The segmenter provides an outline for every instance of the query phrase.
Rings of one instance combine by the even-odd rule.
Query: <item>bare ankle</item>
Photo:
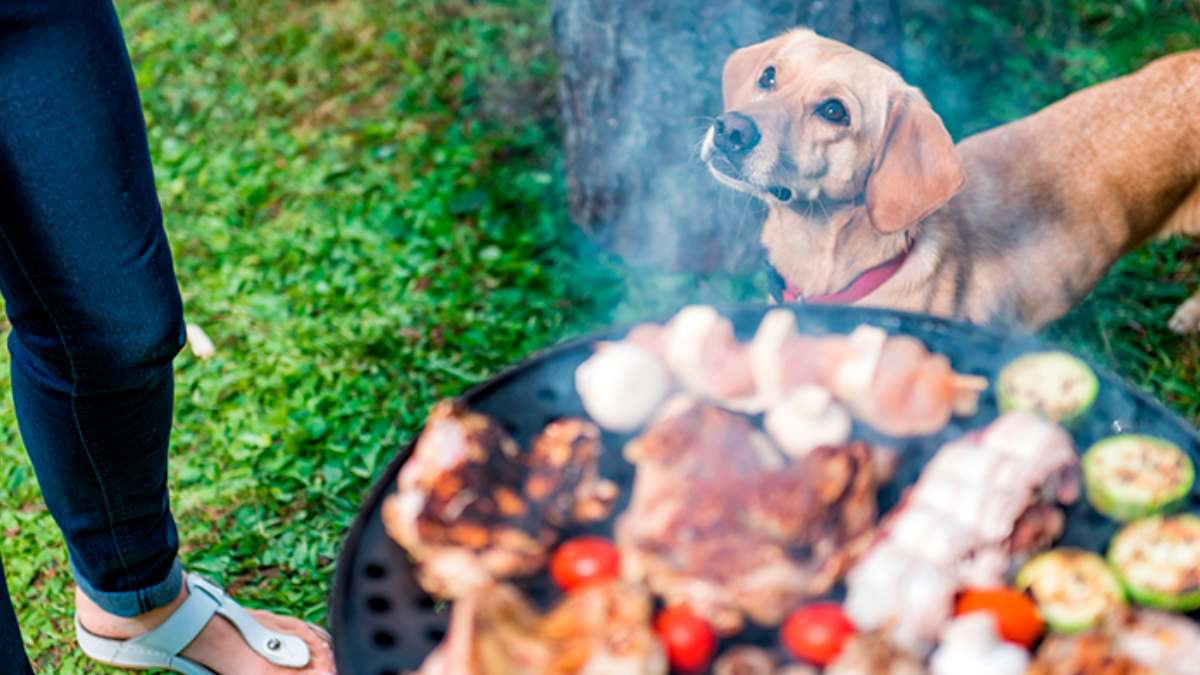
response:
[[[183,603],[187,596],[186,585],[181,588],[176,598],[167,605],[134,617],[123,617],[107,612],[79,589],[75,591],[76,612],[81,622],[86,629],[99,636],[116,639],[127,639],[142,634],[159,626]]]

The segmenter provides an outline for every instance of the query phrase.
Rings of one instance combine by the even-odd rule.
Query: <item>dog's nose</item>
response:
[[[749,116],[736,112],[729,112],[718,117],[714,123],[714,145],[720,150],[728,155],[742,155],[753,149],[758,143],[760,139],[760,133],[755,123]]]

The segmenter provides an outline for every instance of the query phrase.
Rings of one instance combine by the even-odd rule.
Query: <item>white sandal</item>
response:
[[[308,645],[299,637],[266,629],[218,586],[195,574],[187,574],[184,579],[189,593],[187,598],[165,622],[150,632],[128,640],[119,640],[101,637],[86,631],[76,615],[75,626],[78,643],[85,654],[96,661],[112,666],[136,669],[160,668],[188,675],[215,675],[212,671],[180,654],[195,638],[216,614],[222,616],[235,626],[249,647],[271,664],[299,669],[309,664],[310,656]],[[324,631],[312,627],[325,637]]]

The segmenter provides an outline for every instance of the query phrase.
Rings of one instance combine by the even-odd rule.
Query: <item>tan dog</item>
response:
[[[761,234],[770,262],[787,284],[786,299],[882,306],[963,318],[978,322],[1016,322],[1035,329],[1065,313],[1088,293],[1120,256],[1155,235],[1200,233],[1200,51],[1161,58],[1133,74],[1083,90],[1028,117],[963,140],[957,147],[923,96],[886,65],[857,50],[802,29],[735,52],[726,63],[723,81],[725,109],[705,138],[701,155],[718,181],[762,198],[770,209]],[[1178,308],[1169,326],[1177,332],[1200,332],[1200,292]]]

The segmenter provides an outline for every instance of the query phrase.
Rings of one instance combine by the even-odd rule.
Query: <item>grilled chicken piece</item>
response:
[[[417,675],[667,675],[666,653],[650,627],[652,600],[642,587],[617,581],[587,587],[571,593],[546,615],[542,615],[514,587],[504,584],[482,588],[454,603],[449,631],[442,645],[429,656]]]
[[[898,648],[883,635],[877,632],[858,634],[851,638],[835,662],[829,665],[824,671],[825,675],[929,675],[926,670],[919,661],[906,652]]]
[[[712,675],[818,675],[818,671],[813,667],[793,663],[784,665],[779,665],[775,654],[759,647],[739,646],[726,651],[713,663]]]
[[[1167,675],[1200,675],[1200,626],[1195,621],[1184,616],[1149,610],[1130,611],[1117,619],[1110,628],[1118,651],[1157,672]]]
[[[524,454],[511,437],[490,418],[471,411],[459,402],[445,401],[435,405],[413,453],[398,475],[398,494],[388,497],[382,509],[386,530],[418,563],[418,580],[429,593],[454,598],[490,580],[533,573],[545,564],[548,549],[556,543],[558,529],[572,522],[602,519],[609,511],[617,493],[615,485],[598,477],[599,432],[593,424],[571,418],[551,423],[534,442],[530,451]]]
[[[1042,642],[1035,659],[1026,675],[1156,675],[1154,671],[1137,663],[1133,659],[1117,652],[1111,638],[1100,633],[1088,633],[1079,635],[1052,635]]]
[[[951,615],[954,595],[961,586],[1002,586],[1003,577],[1015,558],[1022,557],[1056,539],[1064,523],[1056,503],[1071,504],[1079,495],[1078,461],[1068,434],[1057,426],[1026,413],[1009,413],[997,419],[991,426],[945,445],[925,468],[919,479],[880,526],[881,537],[848,574],[846,610],[856,625],[865,630],[888,628],[897,644],[918,654],[926,653]]]
[[[599,431],[594,425],[579,419],[564,419],[551,422],[533,442],[528,453],[524,458],[528,471],[524,484],[524,495],[530,499],[545,520],[555,527],[562,527],[574,522],[593,522],[607,517],[619,493],[617,485],[598,476],[598,462],[601,449]]]
[[[662,417],[626,447],[626,457],[638,465],[629,507],[616,523],[615,534],[625,576],[645,583],[669,604],[685,603],[712,623],[719,634],[728,635],[741,630],[746,617],[760,624],[775,625],[800,601],[827,593],[868,540],[875,515],[875,485],[871,454],[865,443],[820,448],[787,465],[779,453],[745,418],[713,406],[678,398],[667,404]]]
[[[1068,636],[1055,635],[1044,640],[1027,675],[1200,675],[1200,626],[1187,617],[1149,610],[1139,609],[1124,611],[1096,629],[1083,634]]]

